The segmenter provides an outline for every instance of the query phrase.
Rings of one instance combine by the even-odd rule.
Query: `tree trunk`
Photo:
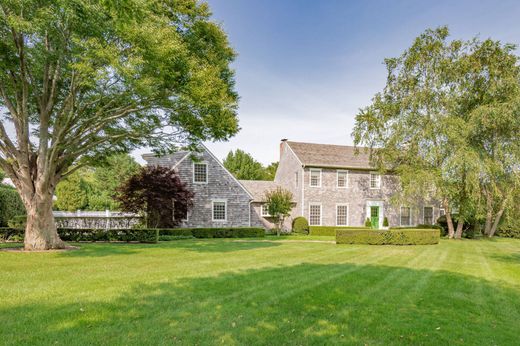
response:
[[[449,204],[446,200],[444,203],[445,213],[448,229],[448,235],[449,239],[452,239],[454,236],[455,231],[454,230],[453,221],[451,215],[451,211],[449,205]]]
[[[29,251],[34,250],[39,250],[60,249],[65,247],[65,243],[59,238],[54,220],[52,209],[52,193],[46,193],[42,196],[35,194],[33,199],[28,203],[26,204],[27,214],[27,221],[24,242],[24,248]]]
[[[459,219],[458,221],[457,228],[455,234],[455,239],[461,239],[462,237],[463,228],[464,224],[464,220]]]
[[[491,228],[488,234],[487,233],[488,237],[493,237],[497,229],[505,209],[503,208],[501,208],[495,217],[495,219]]]
[[[493,202],[490,194],[486,192],[486,218],[484,232],[485,235],[489,236],[489,235],[491,231],[493,220],[493,213],[494,215],[493,208]]]

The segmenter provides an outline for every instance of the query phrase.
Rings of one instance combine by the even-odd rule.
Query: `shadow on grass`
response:
[[[513,264],[520,264],[520,253],[513,253],[511,254],[496,254],[490,255],[490,257],[499,261],[505,262]]]
[[[199,252],[230,252],[268,248],[282,245],[282,244],[271,242],[267,242],[256,239],[204,239],[202,240],[181,240],[164,243],[159,243],[165,247],[182,248],[182,249]]]
[[[0,308],[0,334],[6,344],[118,344],[126,345],[161,344],[250,344],[254,345],[287,344],[295,345],[356,344],[415,344],[487,344],[512,345],[518,342],[517,324],[520,319],[520,293],[518,289],[505,287],[472,277],[446,272],[368,265],[336,264],[332,265],[303,264],[289,267],[282,267],[223,274],[219,276],[180,280],[175,283],[164,283],[143,284],[122,290],[119,297],[103,301],[105,292],[99,292],[99,300],[92,302],[81,300],[81,291],[73,302],[51,301]]]

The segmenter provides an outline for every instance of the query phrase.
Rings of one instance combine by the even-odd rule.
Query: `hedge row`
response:
[[[419,245],[438,244],[440,236],[440,231],[437,229],[410,229],[388,230],[355,229],[354,229],[338,229],[336,236],[336,244],[359,244],[382,245]]]
[[[158,242],[159,234],[158,229],[114,229],[110,230],[100,229],[60,229],[58,231],[60,238],[65,241],[77,242],[86,241],[122,241],[131,242],[154,243]],[[24,230],[11,228],[0,228],[0,239],[4,241],[9,240],[23,241]]]
[[[338,226],[310,226],[309,229],[309,233],[310,235],[319,236],[335,236],[336,234],[336,230],[351,229],[371,229],[368,227],[358,227]]]
[[[230,227],[228,228],[189,228],[167,229],[159,229],[159,240],[171,240],[187,238],[233,238],[256,237],[265,237],[265,231],[263,228],[251,227]]]
[[[512,228],[501,228],[496,231],[496,235],[500,237],[515,238],[520,239],[520,229]]]

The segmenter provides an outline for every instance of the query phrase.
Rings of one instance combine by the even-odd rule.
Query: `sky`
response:
[[[279,139],[334,144],[352,144],[351,134],[358,110],[370,104],[372,96],[385,86],[386,72],[383,63],[384,58],[399,56],[424,29],[447,25],[453,39],[469,39],[478,35],[481,39],[491,38],[505,42],[520,44],[520,1],[410,1],[258,0],[208,0],[215,21],[221,24],[238,56],[232,67],[236,70],[236,88],[240,97],[238,114],[241,131],[228,142],[205,143],[218,158],[223,159],[230,150],[243,149],[264,164],[279,160]]]

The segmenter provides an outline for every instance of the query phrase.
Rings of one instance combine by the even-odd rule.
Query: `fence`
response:
[[[81,211],[73,212],[53,211],[57,228],[89,229],[128,229],[137,224],[141,221],[141,216],[132,213],[114,212],[108,211]]]

